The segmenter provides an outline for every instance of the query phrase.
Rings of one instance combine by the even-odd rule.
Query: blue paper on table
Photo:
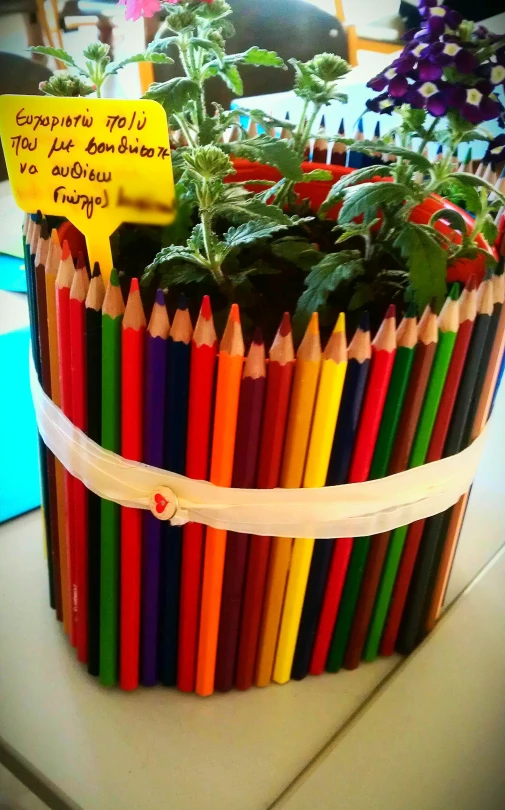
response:
[[[12,256],[0,253],[0,290],[23,293],[26,292],[26,274],[23,260],[17,257]]]
[[[0,396],[0,523],[41,505],[38,451],[38,442],[35,417],[29,385],[28,357],[29,347],[29,327],[0,335],[0,379],[2,383],[2,396]]]

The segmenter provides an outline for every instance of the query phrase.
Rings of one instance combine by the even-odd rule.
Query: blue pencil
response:
[[[175,314],[168,342],[166,385],[164,467],[170,471],[183,474],[185,469],[191,340],[193,331],[185,297],[181,295],[178,308]],[[159,649],[159,679],[165,686],[175,686],[177,678],[177,658],[182,542],[182,527],[172,527],[165,523],[162,530]]]
[[[167,348],[167,342],[170,326],[162,289],[158,290],[146,333],[145,354],[145,388],[144,411],[144,462],[157,467],[163,467],[163,449]],[[140,678],[143,685],[152,686],[156,684],[158,677],[158,631],[160,564],[162,522],[147,510],[143,516],[142,588],[141,625]]]

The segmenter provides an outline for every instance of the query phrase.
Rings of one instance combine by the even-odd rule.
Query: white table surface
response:
[[[73,804],[89,810],[166,810],[245,810],[270,807],[299,775],[337,735],[336,750],[345,760],[349,736],[338,737],[341,728],[400,663],[399,658],[383,659],[354,671],[306,679],[302,682],[201,699],[161,688],[143,689],[131,694],[103,688],[80,667],[47,603],[47,588],[39,512],[0,526],[0,759],[2,742]],[[504,541],[505,509],[502,484],[505,479],[505,388],[501,389],[484,456],[475,485],[451,583],[452,596],[459,592],[495,554]],[[392,693],[396,679],[385,683],[385,690],[374,705],[391,737],[397,725],[390,723],[391,712],[413,717],[405,742],[404,757],[424,739],[422,727],[429,714],[429,667],[418,663],[426,653],[417,653],[401,666],[402,690]],[[362,772],[357,766],[339,777],[348,786],[346,795],[365,795],[379,777],[370,762]],[[441,661],[453,654],[445,642],[443,627],[432,635],[423,649],[440,648]],[[365,730],[361,738],[369,747],[366,758],[388,758],[387,750]],[[319,782],[314,794],[323,797],[314,807],[379,808],[373,803],[330,804]],[[389,810],[406,810],[399,791],[387,806]],[[451,639],[466,650],[465,623]],[[427,690],[423,711],[417,701],[421,690]],[[433,707],[433,722],[440,719],[440,702]],[[292,807],[309,807],[307,796],[303,799]],[[364,707],[362,717],[366,719],[373,707]],[[443,810],[462,810],[454,803]],[[495,810],[484,804],[474,810]],[[422,810],[431,810],[432,805],[417,805]],[[394,711],[389,694],[396,694]]]

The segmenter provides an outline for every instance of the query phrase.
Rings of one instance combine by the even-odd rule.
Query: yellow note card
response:
[[[85,235],[91,264],[98,260],[105,279],[109,276],[112,265],[109,237],[122,222],[145,224],[166,224],[173,220],[175,213],[175,196],[166,115],[161,105],[151,100],[95,99],[4,95],[0,97],[0,134],[13,193],[16,202],[23,211],[33,213],[39,210],[45,214],[65,217]]]

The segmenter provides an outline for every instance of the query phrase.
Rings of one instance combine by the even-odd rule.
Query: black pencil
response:
[[[189,392],[189,379],[192,327],[185,297],[181,295],[178,308],[175,314],[167,344],[166,401],[166,422],[164,460],[164,467],[170,471],[183,474],[185,470],[187,427],[187,415]],[[160,595],[159,676],[161,683],[167,686],[175,686],[177,679],[177,657],[182,546],[182,527],[175,527],[165,524],[163,528],[161,549]]]
[[[437,563],[440,559],[453,508],[427,519],[414,568],[396,643],[397,652],[409,654],[422,639],[424,619],[430,603],[430,599],[436,576]],[[478,311],[449,429],[444,446],[443,457],[447,457],[464,449],[472,399],[479,375],[480,366],[486,364],[486,351],[493,310],[493,284],[489,279],[482,282],[479,292]]]
[[[89,438],[101,444],[101,420],[102,398],[101,394],[102,372],[102,306],[105,294],[105,288],[98,263],[95,263],[85,303],[86,380],[87,430]],[[100,613],[100,559],[101,537],[101,498],[88,490],[88,673],[99,676]]]

